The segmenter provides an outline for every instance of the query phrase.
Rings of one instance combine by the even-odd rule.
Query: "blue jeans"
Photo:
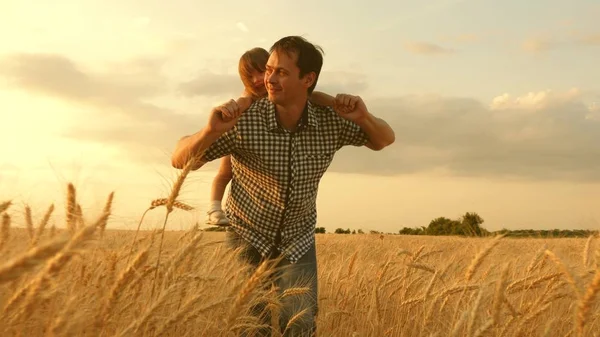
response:
[[[277,271],[274,276],[272,282],[279,290],[279,295],[288,288],[303,287],[308,287],[310,292],[300,295],[288,296],[282,299],[282,305],[279,324],[282,330],[283,336],[304,336],[309,337],[316,336],[316,316],[318,312],[318,293],[316,247],[313,245],[310,250],[298,261],[294,265],[283,257],[276,267]],[[226,243],[231,249],[242,248],[241,257],[245,263],[249,263],[255,269],[265,259],[279,258],[277,251],[265,258],[250,244],[231,229],[226,232]],[[253,308],[253,314],[260,315],[262,324],[271,325],[271,319],[268,310],[264,311],[265,305],[261,304]],[[308,309],[306,313],[284,332],[290,318],[304,309]],[[259,332],[259,336],[271,336],[270,328]]]

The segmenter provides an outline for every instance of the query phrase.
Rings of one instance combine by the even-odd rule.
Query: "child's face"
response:
[[[250,75],[250,82],[251,82],[253,86],[253,90],[261,97],[266,95],[267,93],[264,81],[264,78],[265,72],[258,71],[253,69]]]

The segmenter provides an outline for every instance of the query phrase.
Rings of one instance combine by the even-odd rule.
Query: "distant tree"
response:
[[[426,227],[414,228],[405,227],[399,231],[399,234],[404,235],[423,235],[426,231]]]
[[[316,227],[315,229],[315,233],[320,234],[325,234],[326,232],[326,231],[325,227]]]
[[[375,230],[370,230],[370,234],[380,234],[380,232]]]
[[[356,234],[356,230],[354,230],[353,229],[352,234]]]
[[[473,213],[467,212],[462,217],[461,221],[463,229],[465,235],[472,236],[481,236],[489,234],[486,230],[481,227],[484,221],[484,219],[480,217],[477,213]]]
[[[337,228],[335,231],[336,234],[349,234],[351,233],[350,229],[347,229]]]
[[[427,227],[423,229],[425,235],[448,235],[471,236],[482,236],[491,234],[480,226],[485,221],[476,213],[467,212],[458,220],[454,220],[444,217],[439,217],[432,220]],[[402,229],[401,234],[413,233],[410,229]]]
[[[592,235],[596,235],[596,236],[600,234],[597,230],[593,230],[573,229],[574,230],[548,229],[535,230],[533,229],[518,229],[514,230],[503,229],[493,233],[498,234],[503,234],[508,237],[521,238],[531,237],[540,238],[565,238],[569,237],[588,238]]]
[[[362,229],[358,229],[357,233],[360,234],[364,234],[363,230]]]
[[[510,234],[510,231],[508,229],[504,228],[496,232],[499,234],[506,235]]]
[[[425,230],[425,234],[430,235],[461,235],[462,233],[461,223],[455,220],[450,219],[445,217],[438,217],[430,222],[428,226]]]

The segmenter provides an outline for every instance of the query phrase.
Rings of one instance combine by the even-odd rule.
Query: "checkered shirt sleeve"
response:
[[[343,119],[342,124],[342,128],[340,136],[340,148],[344,146],[361,146],[365,145],[368,141],[368,137],[364,131],[355,123],[351,121]]]
[[[202,157],[204,161],[209,162],[219,158],[224,157],[233,153],[236,147],[237,131],[237,127],[234,126],[233,128],[226,132],[222,135],[207,149]]]

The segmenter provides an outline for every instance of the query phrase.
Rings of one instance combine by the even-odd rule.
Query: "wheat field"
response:
[[[235,251],[230,251],[224,244],[224,233],[202,231],[191,223],[187,231],[164,231],[160,225],[154,230],[123,231],[106,228],[113,198],[111,193],[101,215],[84,215],[74,196],[74,186],[68,185],[66,224],[64,228],[47,227],[48,221],[57,211],[52,205],[40,219],[33,219],[31,208],[20,209],[9,202],[0,203],[1,224],[0,233],[0,336],[237,336],[241,331],[249,334],[261,327],[257,318],[250,314],[249,307],[258,301],[266,301],[268,310],[276,316],[282,297],[304,293],[302,285],[279,296],[266,282],[270,269],[265,265],[254,272],[241,264]],[[511,239],[502,237],[472,238],[358,234],[360,235],[318,234],[317,239],[319,294],[318,336],[600,336],[598,291],[600,287],[600,260],[596,239]],[[192,209],[182,203],[160,198],[150,208],[166,207],[167,213]],[[24,214],[25,226],[10,224],[18,211]],[[300,307],[293,320],[302,318]],[[281,334],[274,324],[273,336]]]

